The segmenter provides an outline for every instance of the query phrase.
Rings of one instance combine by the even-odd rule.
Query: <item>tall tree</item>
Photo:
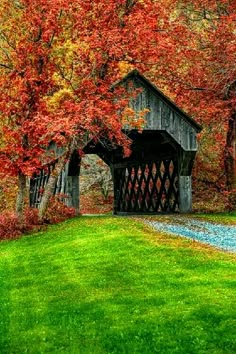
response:
[[[41,165],[41,154],[45,145],[44,139],[47,134],[46,126],[35,123],[38,111],[43,109],[43,103],[42,98],[51,88],[51,84],[50,80],[51,72],[50,55],[52,38],[58,29],[58,20],[57,22],[58,11],[51,11],[49,16],[43,15],[48,9],[40,0],[37,4],[38,11],[42,14],[41,19],[36,11],[29,1],[23,1],[21,2],[4,0],[1,4],[2,14],[0,28],[0,57],[1,55],[0,72],[0,104],[1,118],[3,125],[3,145],[1,148],[1,168],[5,170],[8,174],[17,175],[18,179],[19,189],[16,206],[16,212],[22,219],[23,211],[23,207],[26,184],[26,175],[31,173]],[[44,30],[47,25],[47,21],[50,21],[51,27],[45,36]]]
[[[144,70],[164,56],[170,55],[172,48],[167,39],[168,36],[164,30],[168,19],[168,11],[159,3],[149,0],[144,2],[140,0],[133,1],[123,0],[118,1],[58,0],[49,1],[39,0],[22,0],[16,1],[4,0],[1,6],[3,15],[0,26],[1,71],[0,76],[0,108],[3,125],[4,143],[1,149],[1,165],[10,173],[18,175],[19,181],[19,193],[17,207],[18,214],[22,216],[26,176],[54,159],[56,165],[44,193],[40,208],[40,217],[43,217],[58,176],[74,149],[82,149],[89,139],[105,136],[115,143],[123,145],[126,152],[128,148],[128,141],[122,132],[122,120],[118,113],[127,103],[127,98],[120,88],[113,92],[110,89],[112,83],[121,77],[121,65],[134,65]],[[47,146],[52,141],[63,148],[58,156],[50,156]]]
[[[231,0],[223,1],[208,0],[191,2],[187,0],[178,0],[176,4],[176,9],[174,17],[174,22],[181,25],[185,39],[184,43],[181,43],[183,36],[181,37],[177,48],[180,58],[181,65],[177,66],[176,71],[169,74],[172,79],[171,89],[177,102],[198,118],[205,128],[203,134],[201,154],[201,158],[208,157],[206,165],[205,163],[206,178],[209,178],[209,169],[215,174],[215,180],[223,180],[220,169],[224,172],[226,188],[232,197],[231,201],[236,207],[236,121],[236,69],[235,65],[236,59],[236,35],[235,31],[236,9],[236,2]]]

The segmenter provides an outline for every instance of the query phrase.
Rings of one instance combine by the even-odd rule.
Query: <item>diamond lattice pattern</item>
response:
[[[157,161],[128,167],[123,171],[120,182],[120,187],[118,201],[118,211],[125,212],[175,212],[178,208],[178,183],[177,162],[172,160],[165,160],[161,161]]]

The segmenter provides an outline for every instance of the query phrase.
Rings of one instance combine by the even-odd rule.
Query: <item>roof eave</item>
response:
[[[135,69],[131,71],[120,80],[116,82],[112,85],[112,89],[134,76],[139,77],[147,86],[151,87],[154,92],[155,93],[162,97],[166,102],[168,104],[178,113],[182,116],[196,129],[197,133],[200,133],[202,129],[202,126],[200,125],[190,116],[183,110],[177,106],[174,102],[159,89],[143,75],[136,69]]]

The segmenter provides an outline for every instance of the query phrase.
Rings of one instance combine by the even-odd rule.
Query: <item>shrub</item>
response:
[[[22,226],[22,231],[25,232],[25,231],[38,230],[40,227],[39,219],[38,214],[38,209],[29,207],[25,209],[24,216],[24,223]]]
[[[226,209],[229,211],[235,211],[236,209],[236,191],[235,189],[231,191],[230,192],[226,191],[224,193]]]
[[[25,209],[23,222],[20,222],[18,218],[14,212],[8,211],[3,211],[0,217],[0,240],[13,239],[18,237],[24,233],[31,231],[37,231],[41,229],[44,225],[40,224],[38,216],[38,210],[35,208],[29,208],[29,207]],[[56,198],[52,198],[52,199],[45,218],[44,223],[47,224],[52,224],[60,222],[72,217],[75,216],[75,210],[66,206]]]
[[[8,211],[4,211],[0,216],[0,240],[16,238],[18,236],[22,234],[22,229],[21,231],[22,226],[19,221],[15,213]]]
[[[65,205],[61,200],[60,202],[61,196],[56,196],[51,198],[50,204],[47,210],[44,220],[45,223],[53,224],[56,223],[61,222],[69,218],[74,217],[76,213],[74,209]]]
[[[11,211],[4,211],[0,216],[0,240],[8,239],[12,239],[15,238],[28,231],[37,230],[41,228],[41,225],[39,225],[38,212],[38,210],[34,208],[29,208],[29,207],[25,209],[24,218],[23,222],[20,221],[15,213]]]

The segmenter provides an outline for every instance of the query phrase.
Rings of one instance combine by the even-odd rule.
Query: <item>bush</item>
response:
[[[64,221],[66,219],[74,217],[76,213],[74,209],[65,205],[62,201],[58,200],[62,197],[60,196],[56,197],[52,197],[44,219],[44,222],[49,224],[53,224]]]
[[[19,221],[17,217],[14,212],[4,211],[0,216],[0,240],[16,238],[18,236],[22,234],[21,226]]]
[[[235,189],[229,192],[228,191],[224,192],[226,208],[229,211],[235,211],[236,209],[236,191]]]
[[[24,219],[22,223],[20,221],[14,212],[6,211],[2,212],[0,216],[0,240],[14,239],[27,232],[32,231],[37,231],[41,229],[45,224],[52,224],[60,222],[72,217],[75,216],[75,210],[66,206],[61,202],[55,198],[52,198],[50,205],[46,214],[45,219],[43,224],[39,222],[38,214],[38,210],[35,208],[26,208],[24,214]]]
[[[34,208],[26,208],[24,215],[24,219],[22,223],[14,212],[6,211],[3,212],[0,216],[0,240],[8,239],[12,239],[16,238],[22,234],[29,231],[36,230],[38,230],[42,227],[39,223],[38,214],[38,210]]]
[[[39,219],[38,214],[38,209],[29,207],[25,209],[24,216],[24,222],[22,226],[22,231],[25,232],[25,231],[38,230],[40,227]]]

